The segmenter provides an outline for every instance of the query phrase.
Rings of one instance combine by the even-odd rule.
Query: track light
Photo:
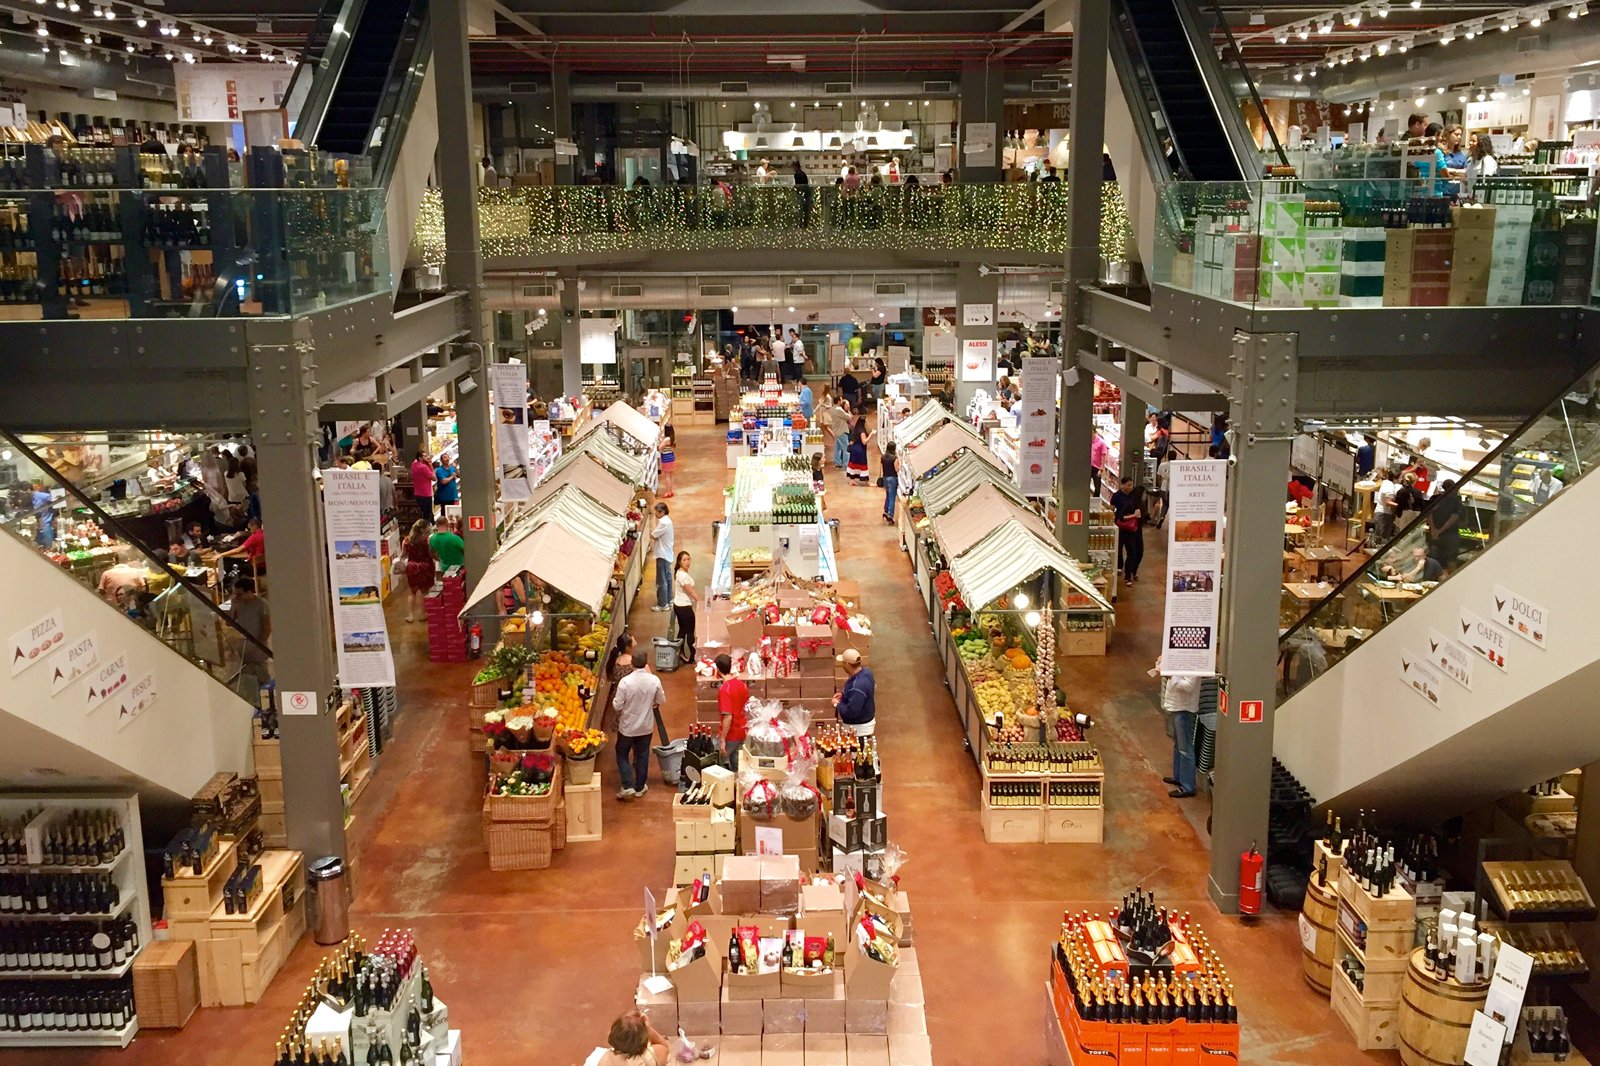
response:
[[[1318,25],[1318,34],[1325,35],[1330,34],[1333,28],[1333,23],[1332,19],[1323,19]]]
[[[1380,18],[1387,19],[1390,12],[1390,8],[1388,2],[1380,2],[1376,8],[1376,13]]]
[[[1416,107],[1421,108],[1426,104],[1426,96],[1420,96],[1414,99],[1414,103]]]
[[[1571,7],[1568,12],[1568,18],[1575,19],[1588,13],[1588,7],[1587,3],[1578,3]]]
[[[42,21],[37,24],[36,31],[37,35],[41,37],[49,37],[49,31],[47,25]]]
[[[1410,0],[1410,7],[1414,10],[1420,9],[1422,6],[1422,0]]]
[[[109,21],[114,20],[118,17],[115,11],[112,7],[108,6],[104,8],[103,17]]]
[[[1510,32],[1517,24],[1517,19],[1513,16],[1505,19],[1500,26],[1501,32]]]
[[[1442,35],[1439,42],[1441,46],[1448,46],[1455,38],[1452,33],[1447,32],[1443,35]]]
[[[1352,28],[1359,27],[1362,20],[1362,13],[1360,9],[1355,10],[1346,16],[1346,25]]]
[[[207,46],[212,45],[213,39],[209,32],[207,32],[203,35],[202,42]]]
[[[1304,76],[1303,72],[1296,70],[1292,76],[1294,81],[1298,83],[1302,81]]]
[[[1473,27],[1468,27],[1464,33],[1464,37],[1468,40],[1474,39],[1477,34],[1477,30]]]
[[[1308,39],[1310,30],[1309,29],[1309,25],[1302,25],[1298,30],[1297,37],[1303,41]]]
[[[1282,45],[1288,43],[1288,34],[1286,30],[1279,29],[1275,34],[1275,39],[1278,44]]]
[[[125,45],[125,51],[130,54],[134,53],[136,49],[134,44],[130,42]]]
[[[1413,40],[1408,38],[1397,43],[1396,48],[1399,53],[1404,54],[1408,52]]]

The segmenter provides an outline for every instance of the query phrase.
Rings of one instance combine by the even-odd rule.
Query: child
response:
[[[674,494],[675,472],[675,443],[673,426],[669,423],[662,428],[660,444],[660,478],[658,498],[671,498]]]
[[[814,493],[820,497],[824,490],[824,471],[822,453],[813,453],[811,467],[811,477]]]

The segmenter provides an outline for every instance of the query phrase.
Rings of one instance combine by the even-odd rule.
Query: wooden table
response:
[[[1302,605],[1314,603],[1326,597],[1336,586],[1327,582],[1291,582],[1282,584],[1284,591]]]
[[[1295,554],[1313,569],[1319,579],[1325,579],[1325,569],[1328,564],[1342,562],[1345,558],[1344,553],[1334,548],[1321,544],[1308,547],[1296,548]]]
[[[1362,592],[1379,603],[1386,624],[1390,619],[1392,604],[1405,604],[1420,599],[1423,595],[1422,591],[1406,589],[1399,587],[1383,587],[1369,580],[1361,584]]]

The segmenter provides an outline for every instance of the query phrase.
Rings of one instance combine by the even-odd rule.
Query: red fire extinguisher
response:
[[[470,627],[468,639],[468,651],[471,658],[478,658],[482,651],[482,630],[480,624],[475,623]]]
[[[1261,913],[1264,884],[1264,859],[1253,842],[1249,850],[1241,855],[1239,878],[1239,910],[1242,915],[1256,916]]]

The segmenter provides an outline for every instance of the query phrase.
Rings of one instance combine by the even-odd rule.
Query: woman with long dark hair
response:
[[[632,655],[636,642],[634,637],[625,629],[618,637],[606,659],[602,673],[608,683],[601,728],[609,734],[615,730],[615,717],[614,696],[617,683],[632,670]]]
[[[866,420],[864,416],[858,418],[851,430],[849,438],[847,475],[852,484],[859,486],[867,486],[869,477],[867,446],[874,435],[866,427]]]
[[[674,590],[673,605],[684,663],[693,663],[696,652],[696,607],[700,599],[690,572],[691,557],[688,551],[679,551],[674,564],[673,580]]]

